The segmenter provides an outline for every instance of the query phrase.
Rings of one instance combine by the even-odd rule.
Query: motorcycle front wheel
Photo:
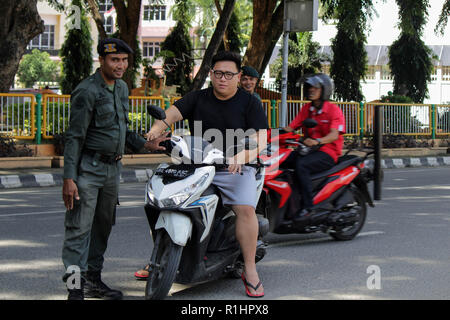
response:
[[[175,279],[181,258],[183,247],[178,245],[173,242],[167,232],[163,229],[157,230],[155,243],[159,245],[153,248],[153,255],[155,256],[155,261],[151,261],[151,265],[149,271],[149,275],[145,290],[145,299],[150,300],[161,300],[166,297]]]
[[[330,236],[336,240],[341,241],[346,241],[351,240],[359,233],[363,226],[366,219],[367,211],[366,202],[364,197],[359,190],[353,188],[352,192],[356,205],[359,209],[357,215],[358,220],[351,226],[335,232],[330,233]]]

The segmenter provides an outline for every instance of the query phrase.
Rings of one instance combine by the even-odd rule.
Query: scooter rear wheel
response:
[[[367,212],[367,208],[365,199],[359,190],[353,188],[353,195],[358,207],[360,208],[358,214],[358,220],[355,224],[350,227],[334,232],[330,232],[330,236],[336,240],[341,241],[346,241],[351,240],[359,233],[363,226],[366,219]]]
[[[161,300],[165,298],[169,292],[175,279],[182,253],[183,247],[178,245],[173,242],[167,232],[163,229],[158,229],[155,243],[160,243],[152,250],[158,250],[152,254],[155,254],[155,261],[152,261],[150,268],[145,291],[145,300]]]

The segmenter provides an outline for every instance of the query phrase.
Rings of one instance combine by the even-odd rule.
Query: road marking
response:
[[[0,218],[7,217],[26,216],[40,215],[49,214],[56,214],[56,213],[60,214],[64,214],[65,212],[65,210],[59,210],[57,211],[48,211],[36,212],[20,213],[4,214],[0,214]],[[118,210],[124,209],[137,208],[144,207],[142,206],[124,206],[122,205],[117,207]]]

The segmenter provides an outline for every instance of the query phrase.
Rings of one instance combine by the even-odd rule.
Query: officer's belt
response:
[[[83,154],[85,154],[94,157],[97,155],[98,155],[98,160],[104,163],[109,164],[113,164],[122,159],[122,155],[117,155],[117,154],[109,156],[107,155],[102,154],[97,151],[89,149],[83,149]]]

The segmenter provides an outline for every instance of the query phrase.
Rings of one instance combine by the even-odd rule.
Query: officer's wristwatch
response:
[[[314,139],[319,143],[320,146],[321,143],[321,139],[319,138]]]

